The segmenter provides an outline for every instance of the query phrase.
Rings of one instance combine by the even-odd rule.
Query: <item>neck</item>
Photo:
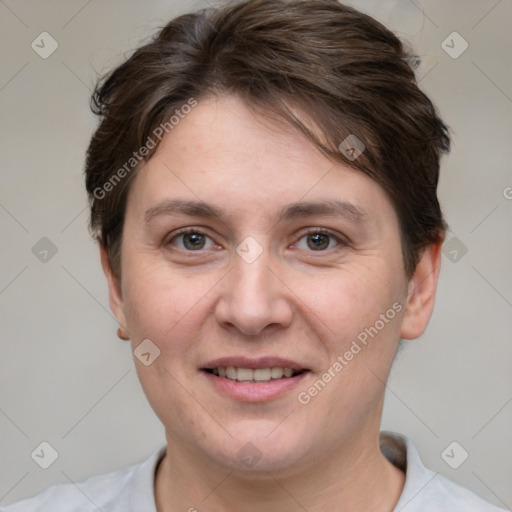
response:
[[[322,456],[316,457],[316,462],[288,472],[263,471],[241,475],[206,461],[204,457],[198,458],[174,440],[167,439],[167,454],[159,466],[155,481],[155,495],[158,512],[170,512],[176,510],[211,512],[221,510],[243,510],[247,512],[259,512],[263,509],[271,511],[289,512],[303,510],[318,512],[328,509],[350,512],[391,512],[399,499],[405,480],[405,474],[389,462],[380,451],[377,432],[373,434],[370,443],[367,435],[359,435],[346,441]]]

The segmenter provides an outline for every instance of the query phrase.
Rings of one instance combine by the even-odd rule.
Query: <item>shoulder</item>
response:
[[[405,484],[401,496],[393,512],[397,512],[403,510],[409,512],[444,512],[448,510],[453,511],[476,512],[505,512],[504,510],[485,501],[472,491],[425,467],[412,440],[406,436],[392,432],[380,432],[380,444],[382,453],[395,465],[406,472]]]
[[[86,512],[99,510],[115,495],[119,496],[132,473],[132,467],[107,474],[93,477],[84,482],[54,485],[34,497],[17,502],[0,510],[2,512],[44,512],[48,511],[59,512],[76,512],[81,511]]]
[[[135,493],[152,493],[153,471],[165,448],[159,448],[146,460],[142,463],[133,465],[105,474],[94,476],[82,482],[59,484],[50,487],[34,497],[17,502],[4,508],[0,508],[0,512],[99,512],[112,512],[132,510],[133,502],[139,498]]]
[[[494,505],[484,500],[468,489],[444,477],[437,473],[432,472],[433,476],[430,484],[425,487],[424,495],[421,503],[429,503],[432,510],[464,510],[464,512],[505,512],[505,510]],[[411,512],[415,509],[411,505]],[[420,509],[425,510],[420,504]]]
[[[95,476],[83,482],[59,484],[50,487],[34,497],[20,501],[0,510],[2,512],[76,512],[80,511],[85,512],[102,510],[113,498],[122,496],[127,483],[132,476],[136,466],[131,466],[106,474]]]

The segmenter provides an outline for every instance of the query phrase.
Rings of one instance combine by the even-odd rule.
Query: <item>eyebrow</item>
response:
[[[349,202],[337,200],[326,199],[307,202],[299,202],[288,205],[284,207],[277,213],[276,222],[311,216],[318,216],[345,217],[353,221],[360,222],[369,221],[369,213]],[[225,219],[226,215],[225,211],[213,205],[201,201],[197,201],[174,199],[164,200],[147,210],[144,215],[145,222],[149,223],[156,217],[167,215],[184,215],[198,217],[207,219],[212,218]]]

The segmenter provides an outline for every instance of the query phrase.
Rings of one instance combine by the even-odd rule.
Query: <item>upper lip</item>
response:
[[[220,358],[210,361],[201,367],[201,369],[213,369],[221,367],[234,367],[251,369],[266,368],[279,367],[292,369],[293,371],[308,370],[305,366],[297,362],[287,359],[269,356],[257,358],[249,358],[241,356],[233,356]]]

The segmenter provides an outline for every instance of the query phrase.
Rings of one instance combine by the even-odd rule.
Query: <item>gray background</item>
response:
[[[0,103],[1,113],[0,230],[2,243],[0,273],[0,505],[5,505],[35,494],[58,482],[74,482],[141,461],[165,441],[163,428],[151,410],[138,383],[129,344],[116,339],[117,324],[109,309],[106,284],[101,270],[98,251],[87,231],[87,206],[82,173],[84,151],[96,122],[87,106],[94,78],[112,67],[174,15],[203,6],[204,2],[112,0],[36,1],[0,1]],[[422,59],[417,78],[454,131],[452,154],[444,159],[439,195],[454,237],[445,248],[436,308],[428,330],[420,340],[409,342],[396,361],[387,391],[383,428],[408,434],[415,440],[425,463],[434,470],[466,486],[500,507],[512,508],[512,380],[510,376],[512,309],[511,235],[512,183],[512,92],[510,26],[512,3],[504,0],[360,1],[349,3],[374,16],[411,42]],[[30,456],[43,440],[52,444],[60,457],[45,471]],[[44,60],[30,46],[45,30],[58,42],[58,49]],[[440,45],[455,30],[470,46],[456,59]],[[457,443],[449,462],[459,462],[464,448],[470,456],[458,469],[452,469],[440,455],[453,440]],[[44,258],[45,236],[58,249]],[[461,49],[461,39],[447,41],[452,53]]]

